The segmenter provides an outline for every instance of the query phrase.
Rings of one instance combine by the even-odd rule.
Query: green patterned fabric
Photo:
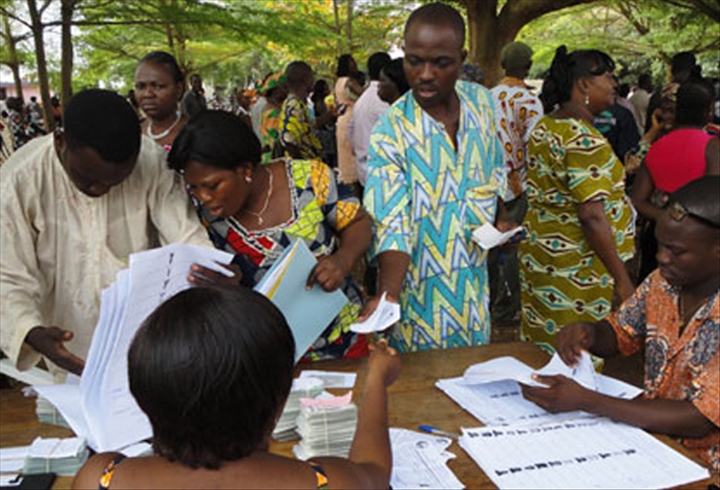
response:
[[[519,245],[522,291],[522,337],[554,353],[555,335],[563,326],[576,321],[599,321],[609,313],[612,305],[614,280],[586,240],[577,212],[578,205],[585,202],[602,201],[619,256],[623,260],[631,259],[634,249],[634,222],[632,210],[624,191],[624,167],[614,154],[611,146],[598,131],[586,122],[573,119],[555,119],[545,116],[539,121],[528,142],[527,187],[529,207],[524,223],[529,237]]]

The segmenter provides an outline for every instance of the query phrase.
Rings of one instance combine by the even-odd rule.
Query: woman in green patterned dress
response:
[[[635,289],[623,262],[631,258],[634,248],[634,222],[632,208],[624,192],[624,167],[614,154],[611,146],[592,125],[594,115],[612,106],[615,96],[615,84],[612,77],[614,63],[608,55],[596,50],[582,50],[569,53],[562,45],[557,51],[548,76],[543,83],[542,97],[546,114],[537,124],[528,141],[527,183],[529,208],[524,224],[529,236],[519,247],[522,285],[522,313],[521,330],[523,339],[532,341],[552,353],[555,345],[555,334],[566,324],[582,321],[595,322],[601,320],[611,310],[614,287],[621,301],[630,296]]]

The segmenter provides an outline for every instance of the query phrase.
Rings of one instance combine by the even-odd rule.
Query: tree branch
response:
[[[569,7],[587,3],[591,3],[598,0],[508,0],[500,13],[500,17],[506,17],[518,21],[523,25],[531,21],[548,13]]]

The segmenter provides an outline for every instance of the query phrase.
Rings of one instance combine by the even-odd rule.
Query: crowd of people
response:
[[[492,325],[520,322],[521,337],[573,364],[583,348],[600,358],[646,349],[645,394],[636,400],[618,401],[586,392],[567,378],[542,378],[548,388],[525,388],[525,397],[552,411],[582,409],[677,437],[716,470],[720,469],[720,162],[715,87],[702,78],[690,52],[673,58],[672,82],[654,91],[643,74],[630,98],[614,76],[616,62],[603,51],[558,49],[539,93],[525,82],[534,57],[531,47],[518,41],[505,45],[500,56],[505,75],[491,90],[481,85],[482,74],[466,62],[464,18],[451,6],[433,3],[415,9],[404,26],[404,59],[375,52],[367,61],[367,77],[350,54],[339,57],[335,85],[316,78],[313,68],[301,59],[267,75],[254,91],[238,90],[235,109],[206,100],[200,74],[190,76],[190,90],[176,60],[166,52],[150,52],[138,62],[131,102],[113,92],[94,89],[77,93],[64,110],[62,127],[20,146],[0,168],[0,294],[3,298],[0,348],[21,370],[44,358],[54,374],[81,373],[99,310],[99,297],[132,253],[175,241],[213,246],[234,254],[231,277],[193,265],[188,278],[198,286],[166,302],[144,323],[129,352],[130,390],[153,424],[156,458],[145,460],[106,454],[94,456],[77,477],[77,486],[167,486],[194,481],[219,488],[235,486],[243,474],[248,486],[314,486],[387,487],[390,469],[386,387],[398,376],[401,353],[489,344]],[[319,459],[306,464],[267,454],[265,444],[290,388],[294,344],[285,321],[272,304],[250,291],[295,240],[304,240],[318,260],[306,284],[345,293],[349,303],[305,354],[304,361],[371,356],[357,435],[348,461]],[[379,343],[348,329],[371,315],[382,297],[399,304],[402,318]],[[488,222],[503,232],[522,224],[525,234],[487,252],[472,241],[473,230]],[[638,273],[628,262],[637,255],[654,266]],[[214,380],[214,368],[228,375]]]

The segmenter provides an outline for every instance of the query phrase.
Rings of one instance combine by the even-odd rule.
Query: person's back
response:
[[[265,297],[249,289],[192,288],[178,294],[159,307],[146,321],[135,336],[128,355],[128,371],[131,392],[152,423],[154,456],[142,458],[125,458],[117,453],[105,453],[94,456],[82,468],[73,482],[73,488],[370,488],[389,487],[391,459],[387,417],[386,389],[400,373],[400,358],[381,342],[370,356],[363,399],[359,408],[357,431],[348,458],[321,457],[305,462],[266,452],[268,440],[292,385],[295,345],[292,334],[283,316]]]

